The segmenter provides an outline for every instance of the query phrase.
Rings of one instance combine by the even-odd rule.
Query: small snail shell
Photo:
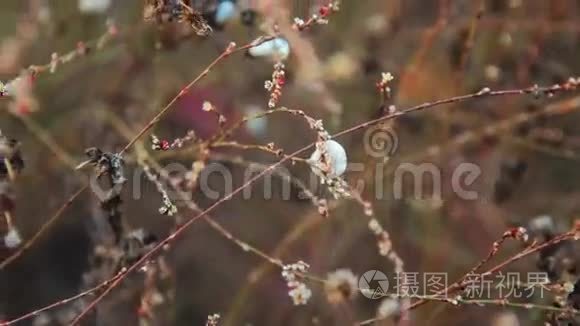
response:
[[[280,37],[275,38],[264,42],[260,44],[250,48],[248,51],[249,55],[253,57],[272,57],[275,59],[285,60],[289,56],[290,52],[290,46],[287,40]]]
[[[332,169],[331,173],[335,176],[339,176],[343,174],[346,170],[348,162],[346,152],[342,145],[337,142],[333,140],[328,140],[323,143],[329,156],[331,169]],[[313,169],[314,173],[317,173],[318,169],[314,167],[321,161],[322,153],[318,148],[312,154],[308,161],[315,166],[311,168]]]
[[[215,15],[215,22],[219,24],[224,24],[235,16],[237,12],[237,10],[236,6],[234,2],[230,0],[226,0],[220,2],[217,7]]]
[[[110,6],[111,4],[111,0],[79,0],[78,3],[78,7],[80,12],[88,14],[97,14],[105,12]]]

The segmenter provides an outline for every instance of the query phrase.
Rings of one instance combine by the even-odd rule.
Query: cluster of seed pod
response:
[[[270,92],[270,98],[268,104],[268,108],[275,108],[279,101],[282,94],[282,88],[285,83],[285,67],[283,63],[279,62],[274,65],[274,69],[271,80],[267,80],[265,83],[265,88]]]
[[[303,274],[308,271],[310,267],[308,264],[302,261],[298,261],[297,263],[292,264],[284,265],[282,269],[282,276],[287,283],[289,289],[289,295],[292,299],[295,305],[306,305],[312,294],[310,289],[300,279]]]

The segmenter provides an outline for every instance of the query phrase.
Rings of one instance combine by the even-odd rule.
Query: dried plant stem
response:
[[[413,55],[411,64],[407,65],[405,69],[401,74],[401,84],[407,84],[406,80],[413,77],[413,76],[422,65],[437,36],[448,24],[450,0],[439,0],[439,10],[437,19],[433,25],[425,29],[421,37],[420,45]]]
[[[13,183],[16,179],[16,174],[12,165],[12,164],[8,158],[4,158],[3,162],[6,167],[9,180]]]
[[[478,26],[482,18],[486,8],[485,0],[477,0],[477,2],[474,1],[475,13],[471,19],[470,25],[468,30],[467,35],[463,44],[459,60],[459,64],[456,77],[457,82],[459,83],[463,77],[462,76],[465,69],[472,49],[475,43],[475,38]]]
[[[5,211],[4,214],[6,224],[9,229],[12,228],[13,224],[13,219],[11,214],[10,211]]]

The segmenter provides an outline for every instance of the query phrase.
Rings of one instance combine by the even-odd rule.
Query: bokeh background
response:
[[[78,0],[4,0],[0,2],[0,81],[15,79],[27,66],[49,64],[53,53],[64,54],[78,47],[78,42],[98,39],[113,23],[119,33],[99,48],[37,76],[26,103],[15,103],[10,98],[0,101],[2,133],[19,141],[25,167],[15,182],[13,221],[24,240],[29,239],[82,183],[91,171],[74,171],[74,167],[85,159],[84,150],[92,145],[111,152],[119,151],[142,126],[234,40],[240,46],[272,31],[275,22],[291,43],[291,57],[285,62],[287,78],[280,104],[322,120],[331,134],[384,114],[384,107],[375,85],[387,70],[395,76],[387,103],[402,108],[437,99],[490,89],[517,88],[563,82],[580,71],[580,2],[571,0],[441,0],[345,1],[327,25],[317,25],[301,34],[290,29],[292,17],[307,17],[326,1],[308,0],[238,0],[238,11],[256,10],[255,23],[245,23],[237,16],[206,38],[195,35],[185,24],[143,22],[144,1],[116,0],[103,12],[80,11]],[[403,116],[391,124],[399,145],[386,162],[365,153],[363,130],[340,137],[351,163],[364,163],[364,171],[345,174],[351,185],[365,179],[362,195],[374,204],[376,217],[391,234],[393,245],[405,263],[406,270],[416,272],[447,272],[451,281],[463,275],[482,258],[506,229],[517,225],[532,228],[539,215],[550,233],[569,229],[578,213],[580,140],[576,94],[550,96],[519,96],[477,99]],[[110,295],[84,322],[89,325],[203,325],[208,314],[220,313],[222,325],[348,325],[375,316],[382,300],[370,300],[360,295],[335,305],[329,302],[321,285],[312,282],[313,297],[307,306],[293,306],[279,269],[240,249],[199,220],[157,260],[161,274],[149,286],[144,273],[133,275]],[[309,200],[301,199],[293,188],[291,200],[262,199],[263,182],[255,184],[252,199],[235,198],[220,205],[211,215],[239,238],[286,262],[307,261],[313,274],[323,276],[339,268],[349,268],[356,276],[375,268],[392,277],[393,263],[378,254],[375,238],[367,228],[368,220],[357,202],[333,199],[323,187],[314,191],[330,201],[330,217],[323,218]],[[94,257],[102,222],[98,199],[87,191],[70,206],[56,224],[18,259],[0,271],[0,319],[10,319],[82,291],[95,279],[104,280],[112,275],[99,271]],[[272,77],[272,61],[236,54],[221,63],[158,123],[153,132],[164,140],[182,136],[191,128],[204,140],[217,131],[215,116],[201,110],[203,101],[210,101],[230,122],[267,109],[268,95],[263,83]],[[412,325],[543,325],[547,314],[534,310],[430,303],[411,312]],[[288,154],[316,140],[316,135],[300,118],[287,114],[274,114],[243,127],[233,138],[241,143],[265,145],[272,142]],[[153,185],[142,177],[140,198],[132,198],[132,183],[124,189],[122,211],[127,224],[164,238],[175,227],[175,218],[158,214],[161,197]],[[393,167],[405,162],[436,164],[442,172],[443,196],[413,197],[413,183],[405,184],[405,197],[393,198]],[[548,267],[536,255],[508,267],[505,271],[550,271],[551,282],[577,282],[577,247],[560,254],[557,250]],[[478,200],[464,201],[450,190],[450,175],[461,162],[476,163],[483,172],[471,189],[477,191]],[[215,149],[209,159],[222,162],[234,173],[234,185],[241,185],[245,166],[230,162],[236,158],[269,164],[278,158],[258,151]],[[24,325],[62,325],[89,301],[81,300],[20,323]],[[154,156],[162,166],[177,162],[189,169],[199,157],[194,149]],[[140,311],[140,299],[148,286],[156,289],[163,298],[150,317]],[[304,164],[286,165],[296,179],[309,181],[309,169]],[[515,241],[508,243],[499,257],[507,257],[523,247]],[[213,201],[195,190],[193,195],[200,207],[208,207]],[[550,105],[570,107],[561,114],[541,114]],[[137,167],[131,150],[126,156],[128,176]],[[386,189],[383,199],[373,198],[377,182]],[[553,296],[529,299],[533,303],[553,304]],[[376,164],[385,162],[384,177],[375,177]],[[213,189],[224,189],[223,180],[210,178]],[[512,123],[515,115],[531,114],[524,122]],[[13,250],[0,246],[0,257],[7,257]],[[509,126],[480,132],[507,120]],[[392,317],[376,324],[393,325]],[[194,213],[179,209],[184,218]],[[273,182],[275,194],[282,182]]]

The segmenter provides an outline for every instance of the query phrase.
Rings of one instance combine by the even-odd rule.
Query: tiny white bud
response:
[[[11,248],[15,248],[19,246],[22,242],[22,239],[19,233],[15,228],[11,228],[8,233],[4,236],[4,242],[6,247]]]

